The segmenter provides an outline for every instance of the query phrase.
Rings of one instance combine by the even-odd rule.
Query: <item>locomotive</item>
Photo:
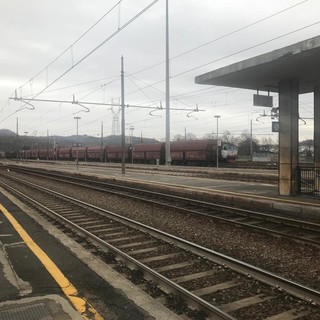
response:
[[[218,150],[218,162],[235,162],[237,159],[237,147],[229,143],[223,143],[217,146],[217,140],[213,139],[207,139],[205,140],[174,141],[170,143],[171,164],[176,165],[190,165],[205,166],[216,165]],[[55,149],[51,148],[35,150],[24,150],[20,157],[26,159],[55,160],[74,160],[78,158],[79,161],[122,162],[122,145],[108,145],[104,147],[98,146],[91,146],[85,147],[81,146],[75,147],[62,147]],[[125,144],[125,161],[130,163],[149,164],[165,164],[165,142],[157,143],[142,143],[133,145]]]

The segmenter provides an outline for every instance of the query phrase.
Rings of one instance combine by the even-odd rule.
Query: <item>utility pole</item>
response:
[[[24,154],[24,159],[27,160],[27,155],[26,151],[27,149],[27,136],[29,132],[25,131],[24,133],[25,135],[25,139]]]
[[[101,122],[101,162],[103,162],[103,122]]]
[[[253,136],[252,120],[252,117],[250,120],[250,159],[252,163],[253,159],[253,140],[252,142]]]
[[[122,140],[122,174],[125,174],[125,113],[124,94],[124,68],[123,55],[121,58],[121,101],[122,115],[121,122]]]
[[[76,127],[76,149],[77,147],[76,152],[76,168],[78,172],[79,163],[79,159],[78,154],[79,156],[78,152],[79,150],[79,146],[78,131],[78,120],[82,119],[80,118],[82,117],[77,117],[79,116],[73,118],[75,119],[77,124]]]
[[[169,56],[169,7],[168,0],[166,0],[166,147],[165,151],[166,161],[165,161],[167,166],[171,165],[170,136],[170,81]]]
[[[218,121],[221,116],[219,115],[215,115],[217,116],[213,116],[217,119],[217,132],[216,141],[217,139],[216,146],[217,144],[216,153],[216,166],[218,169],[219,165],[219,146],[218,131]]]
[[[55,138],[53,141],[54,155],[53,157],[55,161],[58,160],[58,149],[59,145],[57,141],[56,140]]]
[[[130,131],[130,136],[131,152],[131,162],[133,165],[133,157],[134,151],[133,140],[133,136],[134,126],[131,125],[129,129]]]
[[[47,160],[49,160],[49,131],[47,128]]]
[[[20,149],[19,144],[19,129],[18,116],[16,119],[16,127],[17,143],[17,156],[16,154],[17,158],[17,163],[19,159],[19,153]]]

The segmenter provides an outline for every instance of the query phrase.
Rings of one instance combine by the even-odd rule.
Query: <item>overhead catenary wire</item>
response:
[[[125,23],[117,30],[98,45],[83,57],[75,63],[58,77],[49,84],[43,89],[33,96],[35,98],[39,96],[40,94],[44,92],[55,83],[67,74],[86,59],[101,47],[107,42],[109,41],[120,32],[128,26],[137,19],[159,1],[160,0],[155,0],[152,2],[147,6],[139,12],[134,17],[130,19]],[[0,121],[0,123],[6,120],[11,117],[11,116],[24,109],[24,107],[21,107],[21,108],[17,110],[13,113],[9,115],[5,118]],[[29,81],[25,83],[29,83]]]
[[[95,52],[106,43],[109,41],[120,32],[128,26],[137,19],[145,12],[148,10],[160,0],[155,0],[152,2],[132,18],[130,19],[119,28],[113,33],[109,36],[97,46],[79,60],[49,84],[43,89],[33,96],[37,97],[47,89],[67,74],[77,66],[85,60]]]
[[[107,86],[119,80],[120,80],[120,76],[118,76],[117,79],[115,79],[107,83],[103,83],[102,85],[96,86],[94,87],[96,88],[90,89],[90,92],[84,96],[80,96],[82,97],[79,99],[83,99],[100,90],[101,90],[101,87],[105,88]]]
[[[191,49],[173,57],[172,56],[172,60],[184,55],[190,53],[203,47],[218,41],[235,34],[246,29],[258,24],[269,19],[274,17],[298,6],[309,1],[310,0],[305,0],[279,11],[265,17],[247,25],[230,32],[223,35]]]
[[[20,89],[42,73],[42,72],[46,71],[46,82],[47,84],[48,74],[48,68],[53,64],[69,50],[71,49],[72,51],[73,46],[78,42],[86,35],[98,24],[107,16],[118,6],[120,6],[122,0],[120,0],[99,19],[88,29],[79,37],[67,48],[45,67],[29,80],[19,87],[19,89]],[[23,108],[17,110],[6,118],[1,120],[0,122],[1,122],[7,119],[16,113],[22,110]],[[0,112],[2,112],[9,104],[10,100],[8,99],[7,101],[1,109]],[[72,53],[72,67],[73,65],[73,51]],[[119,12],[119,20],[118,20],[120,23],[120,9]],[[11,95],[12,96],[14,95],[14,91]]]
[[[53,89],[51,90],[46,90],[45,94],[46,93],[50,93],[67,89],[75,87],[79,87],[80,86],[94,83],[104,81],[110,79],[114,79],[110,81],[106,84],[112,84],[112,83],[117,81],[120,79],[119,75],[113,75],[115,76],[106,77],[94,80],[83,82],[75,84],[62,87]],[[12,96],[15,94],[13,93],[11,96]],[[28,97],[28,96],[29,95],[25,96]]]
[[[213,43],[228,37],[246,29],[274,17],[298,6],[303,4],[304,3],[309,1],[310,0],[305,0],[296,4],[274,13],[258,20],[242,27],[234,30],[221,36],[195,47],[181,53],[174,56],[170,57],[170,61],[180,57],[197,50],[206,46]],[[145,71],[158,66],[166,62],[162,61],[155,64],[142,69],[132,73],[129,75],[134,75],[138,73],[141,73]]]
[[[230,54],[224,56],[220,58],[210,61],[206,63],[190,69],[184,71],[173,75],[170,77],[173,78],[178,77],[187,73],[194,71],[203,67],[233,56],[263,45],[279,39],[305,29],[316,25],[320,23],[320,20],[318,21],[303,27],[297,29],[276,37],[259,43],[254,45]],[[163,83],[166,80],[164,79],[158,81],[151,84],[149,84],[145,87],[138,90],[132,91],[126,94],[126,96],[133,94],[141,90],[141,89],[145,89],[151,87],[152,87],[157,84]],[[132,73],[129,75],[135,74],[137,73]]]
[[[175,78],[185,74],[191,72],[209,65],[220,61],[231,57],[258,47],[271,42],[282,38],[295,33],[306,29],[314,26],[318,24],[320,24],[320,20],[313,23],[303,27],[294,30],[273,38],[259,43],[249,47],[240,50],[224,56],[220,58],[216,59],[184,71],[170,76],[170,78]],[[158,81],[148,85],[145,88],[141,88],[143,89],[154,86],[154,85],[162,83],[166,80],[164,79]],[[136,90],[125,94],[128,95],[135,93],[140,90]],[[138,73],[138,72],[134,73],[131,73],[130,75]]]
[[[189,52],[196,50],[196,48],[194,48],[188,51]],[[304,2],[300,2],[303,3],[307,1],[302,1]],[[48,90],[45,92],[50,92]],[[141,91],[141,87],[139,90]],[[186,51],[185,55],[187,53]],[[198,67],[199,68],[202,66]],[[282,11],[284,11],[283,9]],[[177,76],[176,74],[175,76]],[[296,5],[295,4],[295,6],[296,6]],[[204,43],[204,45],[205,45],[205,44]],[[176,55],[176,57],[177,57],[177,56]],[[175,57],[174,56],[174,58],[175,58]],[[135,73],[134,72],[134,74],[135,74]],[[159,83],[159,82],[158,81],[158,83]],[[149,86],[150,88],[150,85]]]
[[[153,104],[157,107],[158,107],[158,103],[156,102],[147,95],[144,90],[140,88],[132,78],[132,76],[131,78],[128,74],[127,76],[127,79],[137,87],[139,91],[141,91],[144,96]],[[163,93],[162,91],[161,93]]]
[[[228,33],[205,43],[190,49],[170,58],[170,61],[194,51],[208,45],[225,38],[260,23],[294,8],[310,0],[305,0],[298,3],[279,11],[278,11],[251,23]],[[100,22],[111,12],[118,6],[118,30],[120,25],[120,10],[121,0],[120,0],[106,13],[96,22],[84,33],[77,39],[66,49],[55,59],[43,69],[35,76],[32,79],[38,76],[56,61],[79,41],[88,33]],[[163,61],[130,74],[131,76],[162,64],[165,62]],[[22,86],[30,82],[28,81]],[[153,85],[158,84],[158,82],[153,84]],[[82,84],[89,83],[86,82]],[[54,90],[59,90],[58,88]],[[46,92],[51,92],[50,90]]]
[[[80,95],[84,93],[88,93],[85,96],[82,96],[78,99],[83,99],[88,96],[101,89],[101,85],[97,86],[96,86],[93,88],[86,89],[75,93],[76,96]],[[107,83],[103,84],[104,87],[108,85],[109,85],[115,81],[119,80],[117,79],[115,79]],[[69,94],[67,98],[63,100],[68,100],[68,99],[73,97],[74,94]],[[56,107],[55,105],[53,108],[48,111],[45,115],[49,113],[55,109]],[[120,78],[118,75],[117,78]],[[58,104],[61,106],[61,103]],[[89,93],[86,92],[90,91]],[[41,119],[43,116],[42,114]]]
[[[320,20],[313,23],[303,27],[294,30],[281,35],[265,41],[259,43],[244,49],[242,49],[233,53],[227,55],[223,57],[213,60],[201,65],[176,74],[171,76],[171,78],[174,78],[185,74],[201,68],[209,65],[222,60],[233,56],[244,52],[258,47],[271,42],[282,38],[295,33],[314,26],[318,24],[320,24]]]
[[[269,19],[282,13],[298,6],[310,0],[305,0],[298,3],[279,11],[265,17],[247,25],[232,31],[222,36],[209,41],[199,46],[193,48],[177,55],[169,59],[171,60],[175,59],[179,57],[194,51],[207,45],[222,39],[239,32],[255,25]],[[111,12],[118,6],[119,7],[121,3],[121,0],[114,6],[105,14],[92,26],[83,34],[76,40],[62,53],[52,62],[35,76],[35,77],[48,68],[52,64],[60,57],[71,48],[82,38],[89,32],[102,20]],[[130,74],[131,75],[142,72],[141,70]],[[151,68],[160,64],[165,63],[163,62],[155,65],[147,68]],[[119,22],[120,20],[120,7],[119,9]],[[171,76],[174,77],[181,74]],[[190,71],[185,71],[183,74]],[[72,66],[70,70],[74,67]],[[27,84],[29,82],[29,81],[25,83]],[[118,26],[118,30],[120,29]],[[147,69],[143,69],[143,71],[145,70]],[[154,83],[157,84],[159,83]]]
[[[30,79],[33,79],[40,75],[41,73],[45,71],[47,72],[49,67],[52,65],[69,50],[73,48],[73,46],[77,43],[86,35],[97,25],[107,16],[116,8],[119,6],[122,0],[120,0],[99,19],[88,29],[79,37],[69,46],[62,52],[52,61],[45,67],[39,72],[34,76]],[[21,86],[19,87],[22,87],[29,83],[30,80],[29,80],[26,82]]]

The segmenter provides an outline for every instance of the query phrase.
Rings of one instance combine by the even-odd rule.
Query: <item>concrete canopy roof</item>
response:
[[[304,93],[313,92],[316,85],[320,85],[320,36],[319,36],[279,49],[245,60],[230,65],[198,76],[194,80],[198,84],[214,85],[239,88],[277,92],[279,83],[283,81],[297,79],[299,82],[299,93]]]

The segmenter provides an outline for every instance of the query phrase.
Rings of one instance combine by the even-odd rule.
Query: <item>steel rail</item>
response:
[[[251,210],[238,208],[220,204],[216,204],[204,201],[196,200],[175,195],[162,193],[125,186],[118,185],[94,180],[68,176],[68,177],[55,173],[45,173],[32,169],[19,168],[17,171],[19,171],[36,174],[47,177],[50,176],[50,179],[70,183],[79,186],[83,186],[104,192],[117,195],[124,195],[133,199],[140,200],[174,209],[215,219],[221,221],[238,225],[240,225],[255,231],[266,232],[276,235],[312,244],[318,245],[320,244],[320,240],[310,238],[287,233],[268,228],[250,224],[232,219],[201,212],[190,209],[152,200],[146,197],[141,197],[125,194],[92,186],[80,184],[77,182],[93,183],[99,186],[106,186],[134,192],[142,192],[146,194],[168,199],[190,203],[194,205],[205,206],[218,210],[223,210],[226,212],[248,218],[252,218],[267,222],[274,223],[278,225],[284,224],[288,226],[311,232],[319,232],[319,238],[320,236],[320,224],[290,218]],[[66,178],[72,180],[67,182]],[[17,168],[13,168],[14,171]]]
[[[1,185],[23,198],[28,200],[29,202],[50,214],[50,216],[63,222],[63,224],[68,226],[82,235],[87,237],[91,242],[95,244],[100,248],[107,252],[112,252],[119,260],[123,261],[130,266],[144,270],[144,277],[148,280],[156,281],[159,286],[167,292],[179,294],[185,299],[189,306],[205,311],[211,319],[218,320],[236,320],[235,318],[216,307],[182,287],[178,284],[163,276],[137,260],[88,231],[40,203],[25,195],[24,194],[1,181],[0,184]],[[86,206],[96,211],[100,211],[106,214],[106,213],[113,218],[117,215],[118,221],[120,216],[113,213],[77,200],[52,191],[48,189],[44,188],[28,183],[28,185],[37,188],[61,198],[70,200],[75,203],[79,203],[83,206]],[[132,224],[133,220],[132,219],[130,224]]]
[[[309,287],[300,284],[262,269],[223,254],[201,246],[193,243],[189,241],[156,229],[112,212],[84,202],[80,200],[67,196],[61,194],[45,188],[37,186],[35,184],[27,182],[28,185],[35,187],[46,192],[69,200],[82,206],[84,206],[109,217],[117,221],[139,229],[140,230],[161,238],[167,242],[172,243],[181,248],[208,259],[211,261],[221,265],[226,266],[240,273],[256,279],[262,282],[285,291],[294,296],[307,301],[320,305],[320,292]]]

